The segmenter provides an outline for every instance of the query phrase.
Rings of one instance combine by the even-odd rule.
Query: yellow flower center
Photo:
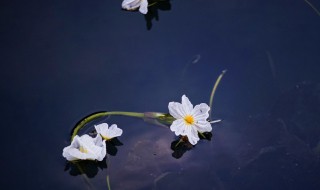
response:
[[[80,151],[80,152],[84,153],[88,153],[88,150],[82,146],[81,145],[79,149]]]
[[[193,116],[189,115],[187,115],[184,119],[187,125],[192,125],[194,123],[194,119]]]
[[[104,140],[108,141],[112,139],[113,138],[110,138],[106,136],[101,135]]]

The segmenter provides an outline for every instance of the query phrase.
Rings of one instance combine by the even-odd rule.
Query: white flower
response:
[[[123,132],[122,129],[118,128],[116,124],[114,124],[109,127],[107,123],[101,123],[103,124],[95,125],[95,128],[98,134],[100,134],[105,140],[109,140],[115,137],[121,136]]]
[[[131,10],[136,10],[139,6],[139,10],[142,14],[146,14],[148,11],[148,1],[146,0],[124,0],[122,3],[122,8],[126,10],[133,11]]]
[[[209,112],[210,108],[207,104],[203,103],[199,104],[194,107],[189,100],[184,94],[182,97],[182,103],[174,102],[170,102],[168,106],[170,115],[177,119],[170,126],[171,131],[175,132],[175,135],[187,136],[189,141],[194,146],[199,140],[198,132],[210,132],[212,129],[211,124],[206,120],[209,116]]]
[[[91,136],[84,134],[86,135],[84,135],[80,137],[77,135],[73,138],[71,145],[64,148],[63,151],[63,157],[70,161],[79,160],[95,160],[102,161],[106,155],[106,144],[104,139],[102,142],[102,139],[100,135],[98,135],[94,138],[90,137]]]

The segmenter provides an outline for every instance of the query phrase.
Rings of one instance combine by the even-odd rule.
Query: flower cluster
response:
[[[99,117],[109,115],[122,115],[138,117],[146,119],[155,119],[165,123],[170,124],[170,130],[174,132],[176,136],[181,136],[180,140],[187,142],[195,146],[200,139],[199,134],[203,137],[205,132],[211,132],[212,130],[211,123],[219,122],[220,120],[209,122],[208,120],[210,108],[207,104],[203,103],[193,106],[186,95],[182,95],[182,103],[174,102],[170,102],[168,106],[169,114],[150,112],[143,113],[127,112],[102,112],[86,117],[91,119],[95,116]],[[108,141],[115,137],[121,136],[123,132],[115,123],[109,127],[107,123],[102,123],[94,127],[98,135],[94,138],[88,135],[79,136],[75,134],[70,146],[63,148],[63,157],[70,161],[79,160],[96,160],[101,161],[106,155],[106,141]],[[83,127],[85,122],[82,122],[79,128]],[[86,122],[86,119],[82,120]]]
[[[86,134],[82,136],[80,136],[76,135],[73,139],[71,143],[72,144],[68,146],[63,149],[63,157],[70,161],[81,160],[95,160],[102,161],[106,155],[106,140],[110,140],[115,137],[121,136],[122,134],[122,129],[118,128],[117,125],[114,124],[109,127],[107,123],[104,123],[100,124],[95,126],[95,127],[97,134],[98,135],[94,138]]]

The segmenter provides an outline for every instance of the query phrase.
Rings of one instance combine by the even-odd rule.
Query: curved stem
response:
[[[211,112],[212,108],[213,100],[214,95],[219,83],[220,83],[221,80],[223,76],[227,71],[228,70],[223,70],[222,72],[217,79],[214,85],[213,89],[211,93],[209,104],[210,109],[209,114],[209,119],[211,119]]]
[[[71,142],[73,139],[84,126],[88,123],[96,119],[107,116],[111,115],[128,116],[133,117],[144,118],[144,113],[132,112],[113,111],[112,112],[103,111],[101,112],[97,112],[89,115],[85,117],[76,124],[72,132],[71,138]]]

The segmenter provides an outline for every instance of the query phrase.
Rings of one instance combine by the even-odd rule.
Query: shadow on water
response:
[[[82,160],[80,161],[71,162],[67,162],[65,167],[64,171],[69,171],[69,174],[72,176],[76,176],[84,174],[88,177],[91,178],[95,177],[98,173],[100,168],[102,170],[107,168],[107,160],[106,158],[101,161]]]
[[[108,141],[106,141],[107,151],[108,154],[113,156],[117,156],[116,155],[118,151],[117,146],[122,146],[123,144],[118,138],[114,138]]]
[[[159,21],[159,15],[158,10],[164,11],[168,11],[171,10],[171,5],[170,0],[154,0],[149,2],[148,12],[145,16],[146,23],[147,29],[147,30],[151,30],[153,24],[152,23],[153,20]]]
[[[181,158],[186,152],[190,150],[194,147],[187,139],[187,137],[180,137],[180,139],[176,140],[171,143],[171,148],[174,152],[172,153],[172,157],[176,158],[177,159]],[[206,132],[199,135],[199,136],[201,140],[206,140],[210,141],[212,137],[212,133],[210,132]]]

